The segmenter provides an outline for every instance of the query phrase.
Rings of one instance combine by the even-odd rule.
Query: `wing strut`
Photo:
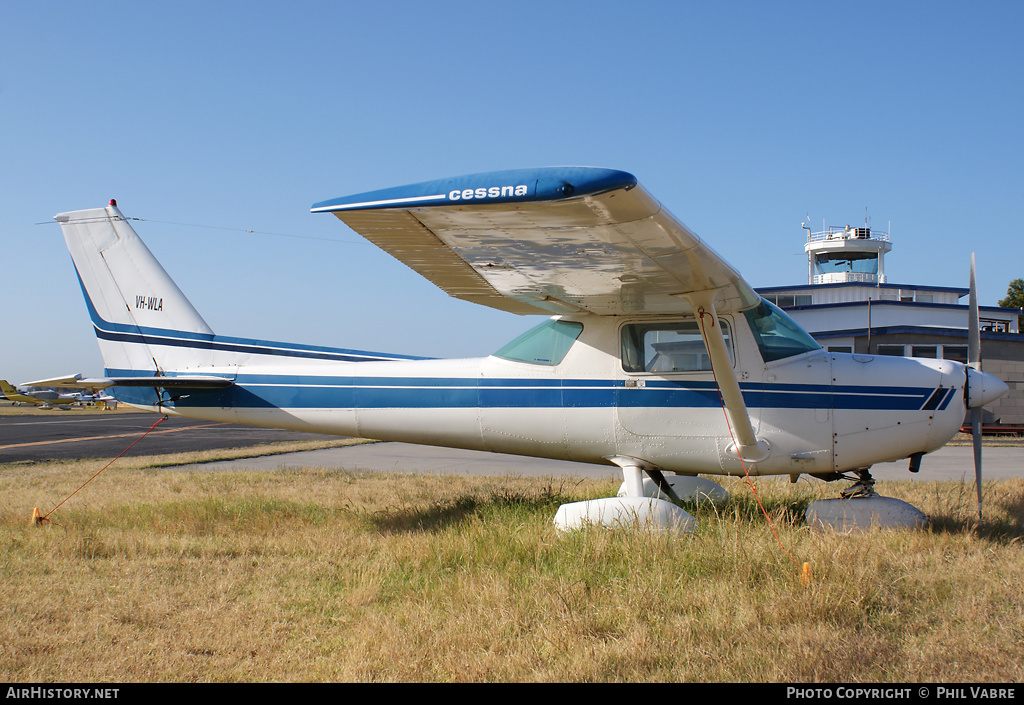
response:
[[[724,404],[733,434],[733,442],[725,452],[745,461],[756,462],[768,457],[771,450],[765,441],[757,439],[753,430],[746,405],[738,382],[731,370],[732,365],[714,306],[712,292],[701,292],[705,295],[694,295],[689,297],[698,316],[702,335],[711,360],[712,371]]]

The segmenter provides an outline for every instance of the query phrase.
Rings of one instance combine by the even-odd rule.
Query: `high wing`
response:
[[[545,314],[584,311],[601,315],[695,312],[694,301],[707,301],[721,314],[746,309],[760,302],[757,294],[738,273],[648,193],[629,172],[587,167],[553,167],[478,174],[364,193],[313,204],[311,212],[329,212],[454,297],[519,314]]]

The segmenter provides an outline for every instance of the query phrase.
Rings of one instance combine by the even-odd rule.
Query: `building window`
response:
[[[943,359],[966,363],[967,359],[968,350],[967,346],[942,345],[942,357]]]
[[[777,294],[763,297],[767,300],[775,304],[781,308],[790,308],[796,306],[808,306],[812,304],[812,295],[800,295]]]
[[[937,347],[933,345],[929,346],[923,346],[916,345],[912,346],[911,345],[912,351],[911,357],[936,359],[938,357],[937,352]]]
[[[843,353],[852,353],[853,351],[852,346],[830,346],[826,349],[830,352]]]
[[[981,331],[1005,333],[1009,332],[1009,321],[1005,320],[987,319],[981,318],[979,322]]]
[[[877,347],[877,355],[896,356],[904,356],[905,349],[905,345],[883,344],[879,344]]]
[[[843,273],[849,272],[863,274],[878,275],[878,254],[870,252],[857,252],[838,251],[821,253],[815,256],[816,269],[822,274]]]

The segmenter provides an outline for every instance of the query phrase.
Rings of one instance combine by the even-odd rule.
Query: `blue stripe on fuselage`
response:
[[[102,318],[95,307],[76,267],[76,273],[97,338],[105,340],[131,344],[156,345],[197,349],[290,357],[308,359],[319,359],[350,362],[397,360],[426,360],[431,358],[363,351],[299,344],[231,337],[168,329],[139,327],[133,324],[113,323]],[[132,375],[133,371],[126,371],[122,376]]]
[[[182,406],[223,406],[301,408],[378,409],[395,408],[417,409],[438,408],[581,408],[612,407],[635,408],[716,408],[722,404],[716,385],[710,381],[678,382],[646,379],[644,387],[626,387],[624,380],[554,379],[521,379],[264,375],[239,374],[232,388],[215,390],[196,390],[177,403]],[[741,386],[745,401],[749,408],[918,410],[936,392],[935,388],[902,387],[898,388],[756,383]],[[107,371],[110,376],[124,375],[124,371]]]
[[[316,359],[351,362],[402,360],[426,360],[430,358],[379,353],[268,341],[253,340],[220,336],[206,336],[205,339],[183,337],[196,334],[176,332],[169,336],[152,329],[144,329],[142,333],[127,332],[123,333],[108,331],[94,325],[97,338],[117,342],[231,352],[309,359]]]

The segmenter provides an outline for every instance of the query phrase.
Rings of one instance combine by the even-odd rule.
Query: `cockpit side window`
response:
[[[519,336],[493,354],[497,357],[513,361],[552,366],[560,363],[583,330],[583,325],[577,322],[549,319]]]
[[[710,371],[712,365],[697,321],[656,321],[624,325],[621,336],[622,366],[625,371],[636,373],[664,373]],[[728,321],[719,320],[732,363],[732,348]]]
[[[743,311],[764,361],[768,362],[820,349],[820,345],[790,317],[780,309],[763,298],[759,306]]]

